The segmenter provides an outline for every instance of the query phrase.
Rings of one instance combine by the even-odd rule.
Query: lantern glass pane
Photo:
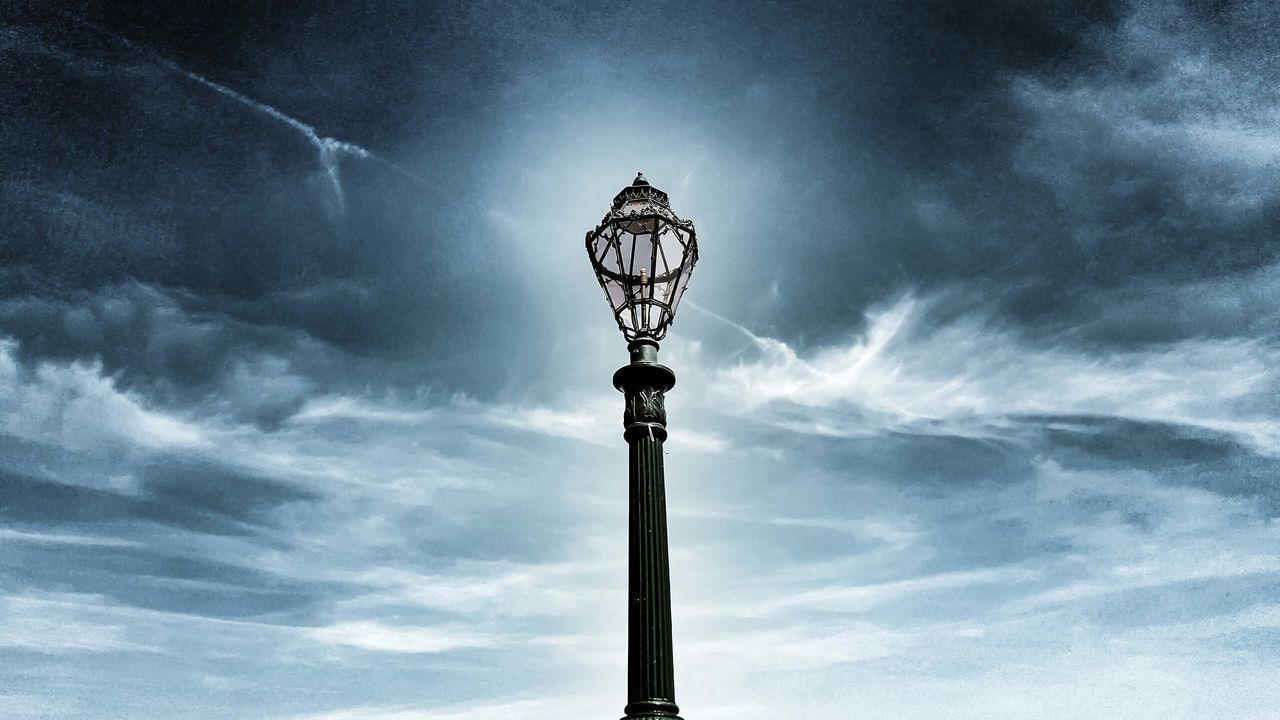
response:
[[[636,283],[642,283],[641,292],[642,297],[648,297],[649,289],[647,281],[653,277],[653,264],[652,259],[655,249],[652,234],[634,236],[634,258],[630,273],[636,278]]]
[[[605,281],[604,286],[607,298],[612,308],[616,309],[622,306],[626,299],[624,289],[622,283],[611,279]]]
[[[616,273],[620,272],[620,268],[617,254],[614,249],[614,245],[610,238],[603,233],[594,238],[592,245],[592,254],[593,260],[606,270]]]
[[[652,300],[656,302],[665,305],[669,303],[671,295],[674,289],[674,282],[665,282],[653,283]]]
[[[653,233],[647,233],[635,234],[623,229],[619,235],[623,259],[624,274],[638,276],[643,267],[647,275],[651,269],[651,261],[653,246]]]
[[[691,268],[686,268],[680,274],[679,278],[676,280],[672,298],[669,305],[673,314],[674,313],[688,283],[691,272]]]
[[[668,270],[676,270],[684,263],[685,246],[681,232],[678,228],[670,224],[664,224],[659,235],[659,242],[661,250],[661,259]]]
[[[625,328],[633,332],[637,331],[643,327],[640,322],[640,318],[637,306],[634,302],[628,301],[620,310],[620,317]]]
[[[671,228],[673,236],[682,252],[688,249],[689,242],[689,234],[686,230],[673,226]]]

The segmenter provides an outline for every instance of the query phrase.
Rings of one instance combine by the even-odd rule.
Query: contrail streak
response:
[[[682,188],[687,188],[690,181],[696,171],[700,166],[706,156],[706,151],[702,151],[690,170],[686,173],[682,179],[681,184]]]
[[[681,304],[729,326],[747,337],[763,353],[780,353],[785,357],[795,358],[794,352],[785,343],[772,338],[760,336],[738,323],[714,312],[703,308],[690,300],[684,299]]]
[[[260,113],[285,124],[302,134],[317,149],[319,165],[332,186],[337,212],[344,216],[346,211],[345,196],[338,171],[339,160],[346,155],[364,159],[374,159],[412,180],[425,185],[426,180],[358,145],[333,138],[321,136],[314,127],[295,118],[271,106],[253,99],[239,92],[185,68],[170,60],[137,45],[124,36],[68,13],[63,13],[64,16],[81,25],[110,38],[130,49],[151,58],[163,67]]]
[[[367,159],[372,153],[357,145],[318,135],[314,127],[289,116],[273,107],[257,101],[227,87],[186,69],[167,59],[159,59],[161,65],[226,97],[230,98],[263,114],[280,121],[300,132],[315,146],[318,152],[320,166],[331,183],[339,215],[345,215],[346,210],[345,197],[338,171],[338,164],[340,157],[348,155]]]

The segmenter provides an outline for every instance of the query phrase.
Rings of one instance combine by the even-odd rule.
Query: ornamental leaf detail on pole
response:
[[[639,411],[636,415],[638,420],[665,422],[665,415],[663,399],[663,393],[659,390],[652,388],[643,388],[636,394],[639,401]]]

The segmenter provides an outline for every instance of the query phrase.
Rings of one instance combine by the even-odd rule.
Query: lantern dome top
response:
[[[612,203],[612,209],[617,210],[629,202],[641,202],[648,201],[670,210],[668,194],[650,185],[644,177],[642,172],[638,172],[631,185],[622,189],[615,197]]]

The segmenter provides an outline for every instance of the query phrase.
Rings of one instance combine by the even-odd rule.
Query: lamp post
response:
[[[601,224],[586,234],[586,250],[620,329],[628,341],[630,363],[614,373],[613,385],[625,395],[623,426],[629,453],[628,699],[624,718],[679,718],[674,694],[669,569],[662,442],[667,438],[664,396],[675,384],[673,371],[657,363],[658,341],[664,337],[697,259],[696,235],[692,222],[678,218],[671,210],[667,194],[653,187],[639,173],[631,185],[618,192]]]

